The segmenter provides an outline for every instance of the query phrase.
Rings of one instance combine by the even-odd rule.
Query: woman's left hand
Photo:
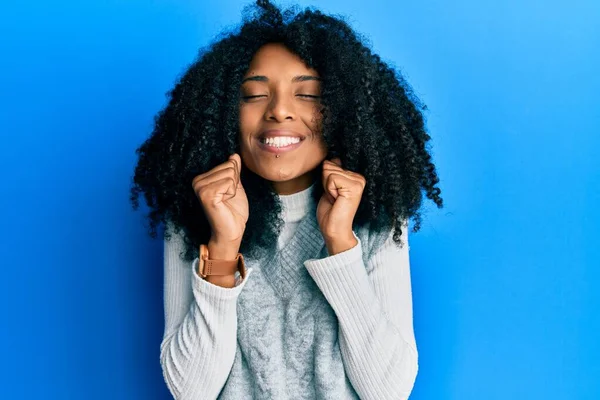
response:
[[[317,219],[330,255],[336,254],[354,247],[357,243],[352,231],[353,221],[361,200],[363,191],[366,185],[366,180],[362,175],[355,172],[343,169],[339,158],[323,161],[323,172],[322,181],[324,192],[318,204],[317,211]]]

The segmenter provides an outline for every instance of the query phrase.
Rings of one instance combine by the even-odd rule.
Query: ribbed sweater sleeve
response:
[[[364,265],[360,239],[355,235],[358,245],[346,251],[324,258],[304,261],[305,266],[336,314],[339,322],[339,342],[346,373],[360,398],[365,400],[408,399],[413,387],[418,369],[418,356],[413,329],[412,310],[412,299],[409,264],[409,250],[406,226],[402,234],[403,248],[398,248],[392,240],[392,234]]]
[[[160,358],[164,379],[174,399],[216,399],[224,385],[233,365],[236,348],[237,332],[237,299],[253,270],[248,267],[247,276],[232,288],[224,288],[205,281],[197,273],[197,258],[192,262],[184,262],[179,255],[183,248],[183,242],[179,235],[173,234],[170,241],[164,241],[164,306],[165,326],[163,338],[160,347]]]

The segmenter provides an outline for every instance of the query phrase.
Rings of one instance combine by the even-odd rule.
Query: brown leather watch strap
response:
[[[200,255],[199,270],[200,275],[205,278],[209,276],[230,276],[235,275],[235,271],[239,271],[242,279],[244,279],[246,275],[246,268],[243,255],[240,252],[234,260],[227,260],[209,259],[208,247],[204,244],[201,244],[199,251]]]
[[[240,255],[239,253],[235,260],[219,260],[205,259],[205,274],[212,276],[221,276],[234,275],[238,268]]]

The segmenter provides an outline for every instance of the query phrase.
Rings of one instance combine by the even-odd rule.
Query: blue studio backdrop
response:
[[[596,0],[517,0],[397,1],[321,0],[299,2],[300,6],[317,5],[327,12],[345,15],[358,32],[366,35],[382,58],[399,68],[429,109],[426,115],[446,208],[438,210],[427,200],[422,230],[410,237],[415,332],[420,355],[420,369],[411,400],[551,399],[590,400],[600,399],[600,299],[595,285],[599,284],[600,122],[600,3]],[[2,309],[0,391],[1,399],[169,399],[158,360],[163,326],[162,289],[162,242],[147,237],[143,211],[133,212],[128,199],[136,149],[150,133],[155,113],[165,104],[167,91],[202,47],[224,28],[238,24],[245,1],[116,1],[28,1],[0,3],[0,201],[3,227],[0,241],[2,272],[0,303]]]

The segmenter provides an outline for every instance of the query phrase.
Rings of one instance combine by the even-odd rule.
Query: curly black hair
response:
[[[300,11],[295,7],[282,10],[267,0],[260,0],[244,9],[242,24],[232,32],[221,33],[210,45],[203,49],[168,93],[168,104],[156,115],[152,135],[135,151],[139,158],[135,169],[130,199],[135,210],[139,207],[138,199],[142,192],[150,210],[148,214],[150,237],[156,237],[156,227],[165,224],[164,239],[183,230],[185,246],[184,258],[191,261],[197,256],[198,244],[208,242],[211,234],[209,225],[191,184],[194,177],[226,161],[231,154],[239,151],[239,108],[241,83],[254,54],[266,43],[280,43],[303,60],[307,66],[316,70],[322,78],[321,130],[328,150],[328,159],[339,156],[343,167],[364,175],[367,183],[354,222],[355,228],[369,223],[369,229],[393,231],[393,240],[401,245],[402,222],[411,217],[415,223],[412,232],[420,230],[422,191],[440,208],[444,207],[440,189],[435,186],[439,180],[427,146],[430,137],[426,132],[422,111],[426,110],[401,74],[371,51],[364,40],[339,16],[331,16],[311,7]],[[281,204],[271,183],[243,167],[240,176],[249,200],[249,217],[240,250],[251,257],[272,248],[281,229]],[[321,196],[324,188],[316,184],[315,201]]]

